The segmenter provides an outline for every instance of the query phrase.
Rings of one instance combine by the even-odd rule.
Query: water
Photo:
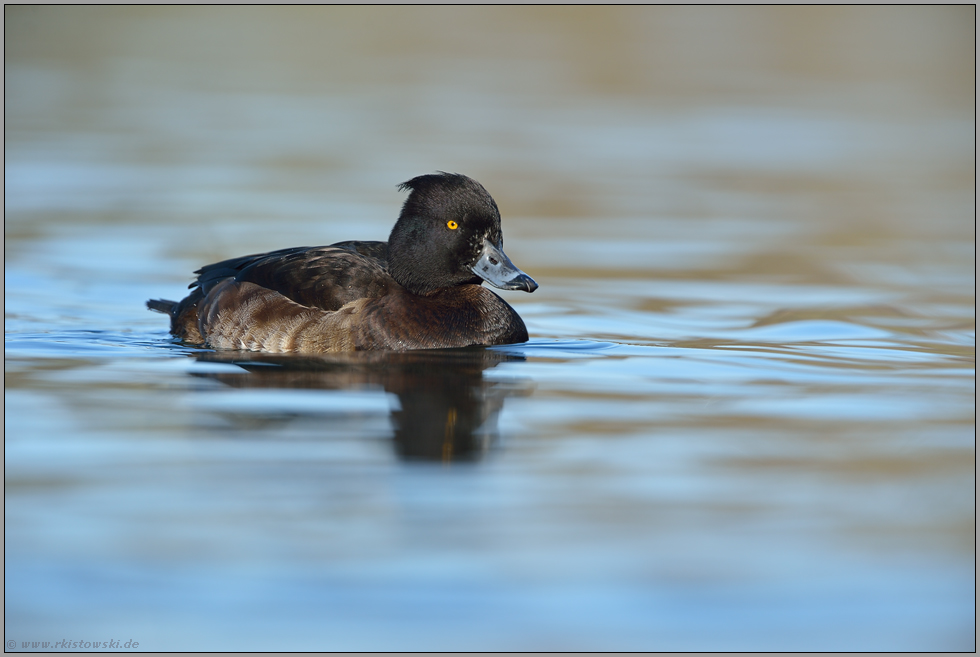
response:
[[[33,649],[33,642],[137,641],[144,650],[975,650],[975,145],[972,7],[908,8],[259,9],[7,7],[5,11],[5,640],[9,650]],[[467,173],[484,183],[501,206],[508,255],[542,285],[533,295],[503,293],[528,323],[530,343],[487,349],[296,358],[216,353],[175,344],[145,299],[180,296],[195,267],[227,257],[295,245],[387,237],[402,198],[395,184],[437,168]]]

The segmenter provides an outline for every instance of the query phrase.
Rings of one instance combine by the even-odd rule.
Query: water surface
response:
[[[974,8],[427,8],[5,8],[5,12],[5,639],[9,650],[31,650],[34,642],[134,640],[149,650],[975,650],[975,385]],[[508,255],[542,285],[534,294],[502,293],[527,322],[531,342],[504,347],[300,358],[212,352],[175,343],[145,299],[181,296],[196,267],[228,257],[295,245],[386,238],[403,199],[394,186],[416,175],[443,168],[482,181],[500,205]]]

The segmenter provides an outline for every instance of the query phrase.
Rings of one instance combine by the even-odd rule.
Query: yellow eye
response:
[[[448,228],[452,230],[456,230],[458,228],[458,224],[456,221],[450,220],[447,224]]]

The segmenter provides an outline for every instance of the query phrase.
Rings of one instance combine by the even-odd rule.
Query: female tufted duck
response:
[[[532,292],[539,286],[503,253],[499,209],[481,184],[464,175],[441,172],[414,178],[398,186],[402,190],[411,190],[387,242],[348,241],[322,247],[298,247],[231,259],[200,268],[190,294],[180,302],[159,299],[147,301],[147,307],[171,316],[171,332],[186,342],[219,349],[307,353],[366,350],[403,350],[520,343],[529,340],[524,322],[509,304],[481,285],[483,280],[501,289]]]

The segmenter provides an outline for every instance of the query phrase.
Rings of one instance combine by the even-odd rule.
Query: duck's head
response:
[[[400,190],[411,190],[389,238],[389,272],[396,281],[414,294],[428,295],[442,288],[485,281],[500,289],[533,292],[538,286],[533,279],[516,267],[504,252],[499,211],[493,199],[480,183],[464,175],[441,172],[416,177],[400,185]]]

